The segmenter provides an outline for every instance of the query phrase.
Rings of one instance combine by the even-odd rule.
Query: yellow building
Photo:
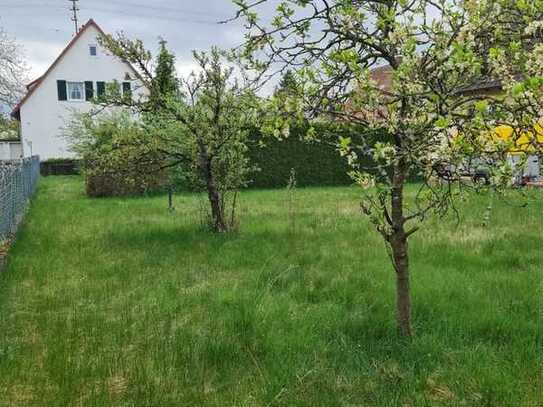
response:
[[[524,181],[536,181],[540,179],[541,175],[539,154],[540,150],[543,145],[543,129],[541,121],[534,126],[533,132],[524,132],[521,134],[516,134],[512,127],[503,125],[496,128],[493,136],[496,142],[505,143],[505,147],[509,153],[509,157],[510,163],[516,167],[526,157],[526,163],[522,171],[519,171],[516,182],[521,183]]]

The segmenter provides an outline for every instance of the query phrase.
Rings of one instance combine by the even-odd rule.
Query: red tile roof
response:
[[[377,83],[377,87],[386,94],[386,93],[390,92],[392,85],[392,81],[393,71],[390,65],[386,65],[372,69],[370,73],[373,80]],[[457,92],[461,93],[476,92],[480,91],[497,89],[496,90],[502,89],[502,84],[500,80],[483,79],[475,83],[459,88]],[[519,81],[521,79],[519,75],[518,77]]]
[[[383,66],[372,69],[370,73],[371,77],[376,83],[378,88],[385,93],[391,90],[392,82],[393,71],[389,64]]]

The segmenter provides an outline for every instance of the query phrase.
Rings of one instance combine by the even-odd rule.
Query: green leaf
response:
[[[436,127],[441,129],[449,127],[450,123],[450,120],[444,117],[440,117],[436,120],[435,125]]]

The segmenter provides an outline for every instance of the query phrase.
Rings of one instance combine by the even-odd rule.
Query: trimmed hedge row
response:
[[[80,161],[73,159],[50,159],[40,163],[40,172],[42,176],[70,175],[78,175],[80,172]]]
[[[295,169],[297,185],[302,187],[311,186],[338,186],[352,184],[352,179],[347,175],[350,169],[345,158],[341,157],[335,145],[339,136],[350,137],[354,140],[363,137],[371,137],[384,140],[383,136],[376,133],[371,133],[359,127],[355,128],[336,124],[334,125],[317,125],[315,130],[322,142],[312,142],[304,141],[303,137],[307,131],[307,126],[302,125],[292,129],[288,138],[280,141],[271,137],[265,139],[265,145],[261,148],[258,142],[262,138],[257,132],[253,135],[249,153],[252,164],[260,169],[252,175],[253,182],[249,185],[254,188],[281,188],[287,185],[290,177],[291,169]],[[371,165],[369,158],[366,164]]]
[[[284,187],[288,184],[292,168],[295,172],[297,185],[302,187],[309,186],[320,186],[345,185],[352,182],[347,173],[349,169],[345,161],[335,149],[326,144],[305,142],[297,138],[290,137],[282,141],[274,140],[268,141],[265,147],[254,146],[250,148],[249,156],[251,161],[258,169],[252,176],[253,180],[250,186],[256,188],[279,188]]]

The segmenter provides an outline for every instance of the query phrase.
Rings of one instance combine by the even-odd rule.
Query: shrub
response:
[[[7,116],[0,111],[0,140],[20,140],[20,123],[16,120],[9,119]]]
[[[72,149],[82,158],[82,171],[86,180],[86,194],[93,197],[139,195],[160,190],[167,183],[168,177],[162,167],[162,159],[157,147],[147,135],[140,123],[131,118],[127,113],[116,113],[108,115],[102,115],[95,117],[86,114],[78,115],[70,125],[67,135],[71,142]]]

